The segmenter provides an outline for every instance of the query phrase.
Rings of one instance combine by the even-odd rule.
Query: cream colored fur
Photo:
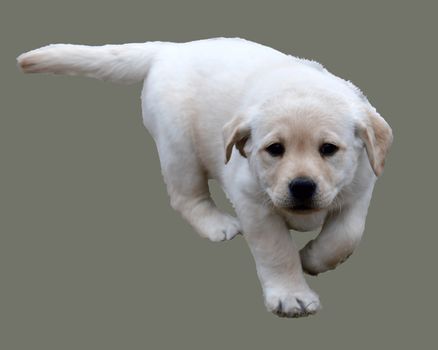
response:
[[[25,73],[49,73],[90,76],[95,78],[130,83],[144,80],[142,103],[144,124],[156,142],[164,178],[173,207],[181,213],[200,235],[214,241],[230,240],[241,231],[254,257],[267,308],[280,316],[296,317],[315,313],[320,307],[319,297],[308,287],[302,272],[316,274],[332,269],[347,258],[358,244],[364,230],[366,215],[376,177],[381,174],[385,157],[392,140],[391,129],[354,85],[331,74],[316,62],[296,58],[261,45],[240,39],[217,38],[184,43],[149,42],[142,44],[109,45],[98,47],[59,44],[44,47],[18,56],[18,64]],[[295,210],[288,185],[292,179],[303,176],[312,178],[318,186],[313,209],[305,211]],[[211,199],[207,182],[209,178],[217,179],[236,210],[237,218],[221,212]],[[299,252],[289,233],[290,228],[305,231],[321,228],[320,234]],[[318,149],[324,141],[336,144],[340,150],[331,157],[322,157]],[[285,153],[279,157],[272,157],[265,148],[276,141],[285,146]]]

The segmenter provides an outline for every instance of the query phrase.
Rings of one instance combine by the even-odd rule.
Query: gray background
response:
[[[438,242],[435,224],[436,192],[436,11],[426,2],[381,1],[377,2],[266,2],[261,6],[254,2],[160,1],[2,1],[0,14],[1,56],[1,127],[0,349],[145,349],[186,347],[193,349],[254,348],[335,348],[342,349],[397,348],[429,348],[436,330],[437,293],[435,248]],[[307,280],[321,297],[324,308],[318,315],[300,320],[280,319],[266,312],[252,259],[242,237],[219,245],[200,239],[169,205],[153,141],[141,124],[140,109],[140,86],[119,86],[83,78],[22,75],[15,67],[15,56],[24,51],[55,42],[90,44],[137,42],[151,40],[186,41],[217,36],[241,36],[295,55],[319,60],[332,72],[356,83],[393,127],[395,139],[383,178],[378,181],[369,214],[363,243],[349,261],[335,271]],[[212,188],[221,205],[226,205],[217,187]],[[312,235],[297,234],[300,245]]]

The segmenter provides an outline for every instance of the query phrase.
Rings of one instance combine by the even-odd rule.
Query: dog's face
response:
[[[226,135],[227,128],[234,128],[235,141],[232,142],[247,159],[262,188],[274,206],[283,210],[303,214],[310,213],[337,205],[337,198],[342,189],[353,181],[357,170],[359,157],[362,153],[365,145],[374,172],[378,175],[382,172],[384,157],[392,139],[391,129],[381,117],[360,99],[344,99],[341,94],[313,93],[309,95],[295,96],[285,95],[276,97],[266,102],[254,110],[251,117],[238,117],[223,129]]]
[[[354,125],[342,116],[345,106],[317,103],[313,101],[297,101],[278,112],[267,107],[264,112],[268,114],[270,118],[262,118],[253,131],[252,148],[250,161],[261,185],[275,206],[297,212],[310,212],[328,207],[333,201],[344,186],[352,181],[357,165],[360,143],[355,136]]]

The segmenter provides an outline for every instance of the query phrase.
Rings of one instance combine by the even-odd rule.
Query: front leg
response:
[[[308,243],[300,252],[302,266],[304,271],[312,276],[335,268],[349,257],[360,242],[364,230],[366,217],[374,183],[371,183],[367,189],[354,200],[346,204],[338,211],[328,215],[321,231],[316,238]]]
[[[245,238],[249,246],[255,261],[258,275],[264,294],[265,304],[268,310],[282,317],[300,317],[315,313],[320,307],[319,297],[308,286],[303,275],[299,254],[284,221],[280,216],[258,203],[252,202],[247,198],[238,201],[235,205],[237,213],[241,222]]]

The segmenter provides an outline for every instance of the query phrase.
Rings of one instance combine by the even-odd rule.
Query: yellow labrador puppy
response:
[[[173,208],[179,211],[200,235],[214,241],[230,240],[241,231],[254,257],[267,308],[280,316],[297,317],[315,313],[320,307],[319,297],[307,285],[303,273],[317,274],[334,268],[351,254],[360,241],[374,184],[383,169],[385,157],[392,141],[392,130],[353,84],[331,74],[316,62],[296,58],[258,44],[240,39],[217,38],[184,43],[156,42],[95,47],[65,44],[49,45],[18,56],[18,64],[24,72],[81,75],[118,82],[132,83],[143,81],[142,102],[144,124],[156,142],[164,178]],[[207,183],[209,178],[217,179],[234,206],[238,219],[220,211],[211,199]],[[302,231],[322,228],[320,234],[299,252],[293,242],[289,232],[290,228]]]

